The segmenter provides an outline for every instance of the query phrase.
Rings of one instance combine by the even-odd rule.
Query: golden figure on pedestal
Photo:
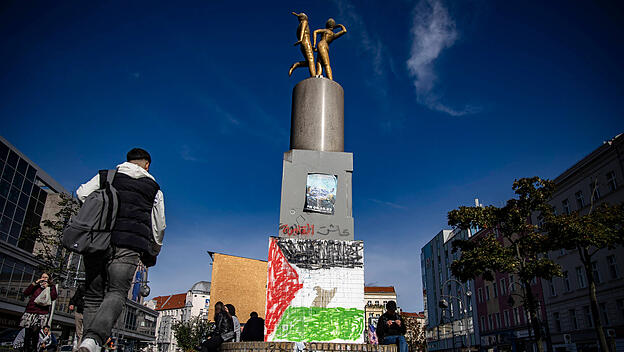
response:
[[[295,62],[291,67],[289,71],[289,76],[292,74],[293,70],[299,67],[309,67],[310,76],[312,77],[316,76],[315,64],[314,60],[313,49],[310,38],[310,32],[307,15],[303,12],[298,14],[296,12],[292,12],[293,15],[297,16],[299,20],[299,24],[297,30],[297,35],[298,41],[293,45],[300,45],[300,49],[306,61]]]
[[[318,29],[313,32],[314,44],[315,50],[318,51],[317,59],[325,70],[327,78],[333,81],[332,69],[331,71],[329,56],[329,45],[333,40],[338,38],[346,33],[347,31],[344,25],[340,24],[336,24],[333,18],[327,20],[325,29]],[[318,32],[321,34],[321,40],[319,41],[317,47],[316,41]],[[335,34],[333,29],[340,26],[341,30]],[[319,76],[321,73],[319,71]]]
[[[298,40],[294,45],[300,45],[300,49],[306,61],[295,62],[291,67],[289,71],[289,77],[297,67],[309,67],[310,77],[318,77],[322,76],[324,67],[328,79],[334,80],[329,58],[329,44],[334,40],[345,34],[347,31],[344,25],[340,24],[336,24],[333,18],[328,19],[324,29],[318,29],[313,32],[314,44],[313,46],[310,40],[310,33],[308,19],[306,13],[299,13],[293,12],[291,13],[299,18],[299,25],[297,29],[297,36]],[[317,62],[315,63],[313,51],[318,51],[317,58]],[[342,28],[339,32],[333,32],[336,27]],[[320,34],[321,38],[317,46],[317,35]]]

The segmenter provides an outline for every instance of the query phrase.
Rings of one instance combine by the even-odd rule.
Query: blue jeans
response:
[[[139,253],[127,248],[110,248],[105,254],[85,255],[86,289],[84,297],[83,329],[84,333],[83,339],[92,338],[101,346],[111,334],[112,327],[122,312],[139,260]]]
[[[398,348],[399,352],[408,352],[408,346],[406,341],[403,335],[393,335],[391,336],[385,336],[383,340],[383,344],[386,345],[394,344],[398,345]]]

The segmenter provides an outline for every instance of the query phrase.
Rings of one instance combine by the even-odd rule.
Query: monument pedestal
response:
[[[344,152],[344,93],[342,87],[334,81],[319,77],[313,77],[300,82],[294,87],[292,104],[290,150],[284,154],[280,214],[279,237],[271,237],[269,243],[267,294],[265,322],[266,341],[329,342],[334,344],[323,344],[323,350],[333,350],[342,344],[362,343],[366,322],[364,315],[364,254],[363,241],[354,241],[354,222],[352,214],[352,188],[353,154]]]
[[[352,183],[353,157],[352,153],[336,152],[328,152],[294,149],[284,154],[281,198],[279,237],[300,237],[314,239],[327,239],[354,240],[354,221],[352,215]],[[334,179],[336,184],[334,202],[328,201],[323,204],[323,194],[314,199],[312,179],[317,175],[327,175],[322,177]],[[326,190],[316,190],[316,192],[331,192],[331,188]],[[317,207],[315,203],[321,203]]]

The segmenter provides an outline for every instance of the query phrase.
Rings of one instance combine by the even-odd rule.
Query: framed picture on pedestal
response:
[[[337,176],[317,173],[311,173],[307,175],[305,204],[303,210],[307,212],[313,212],[332,215],[334,214],[334,207],[336,198],[337,180]]]

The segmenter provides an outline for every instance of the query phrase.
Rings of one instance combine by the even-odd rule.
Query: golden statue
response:
[[[299,24],[297,30],[297,35],[298,41],[293,45],[300,45],[300,49],[303,55],[306,60],[304,61],[295,62],[291,67],[289,71],[289,77],[294,70],[298,67],[309,67],[310,76],[312,77],[316,76],[315,64],[313,50],[314,52],[310,39],[310,32],[307,15],[303,12],[298,14],[294,12],[291,13],[296,16],[297,16],[299,20]]]
[[[336,24],[333,18],[327,20],[325,29],[318,29],[313,32],[315,51],[318,51],[317,59],[319,62],[325,69],[327,77],[331,80],[333,80],[332,69],[331,71],[329,56],[329,44],[334,40],[345,34],[347,31],[344,25],[340,24]],[[321,33],[321,40],[316,45],[317,34]],[[338,32],[334,34],[334,28],[339,27],[342,29]],[[322,75],[322,70],[318,69],[318,74]]]

